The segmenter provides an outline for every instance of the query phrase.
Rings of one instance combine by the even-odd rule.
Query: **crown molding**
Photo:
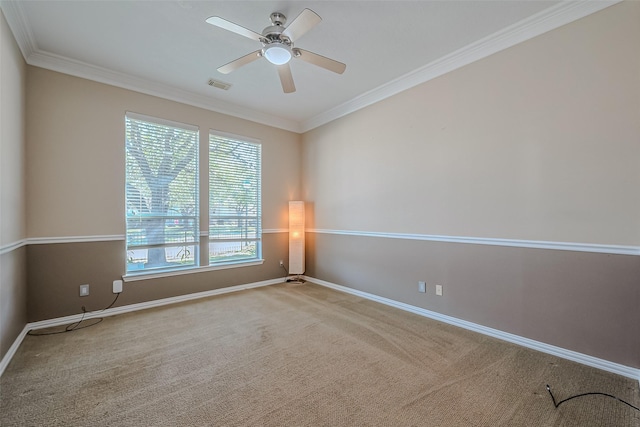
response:
[[[37,46],[30,26],[22,8],[22,2],[1,0],[0,5],[21,52],[27,64],[62,73],[134,91],[148,95],[155,96],[193,106],[297,133],[301,133],[300,124],[296,121],[264,113],[248,108],[225,102],[138,77],[96,66],[90,64],[40,50]]]
[[[272,115],[222,101],[145,79],[85,63],[39,50],[22,9],[21,2],[13,1],[0,1],[0,4],[19,47],[27,63],[31,65],[182,103],[297,133],[303,133],[342,117],[425,82],[542,34],[614,5],[622,0],[580,0],[576,1],[564,1],[545,10],[464,47],[353,99],[315,116],[301,122]]]
[[[296,121],[283,118],[215,99],[135,76],[111,70],[61,56],[38,50],[30,55],[26,60],[29,65],[35,66],[86,79],[174,101],[266,125],[294,132],[300,133],[300,126]]]
[[[36,43],[30,26],[23,12],[20,2],[2,0],[0,3],[0,8],[4,14],[8,24],[12,32],[25,61],[36,49]]]
[[[302,132],[306,132],[399,93],[452,71],[557,28],[614,5],[622,0],[601,1],[597,0],[581,0],[577,1],[564,1],[451,53],[400,77],[301,123]]]

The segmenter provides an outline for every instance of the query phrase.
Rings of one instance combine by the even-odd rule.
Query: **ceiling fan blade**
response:
[[[290,67],[288,63],[283,65],[277,66],[278,72],[281,82],[284,93],[291,93],[296,91]]]
[[[316,54],[312,52],[301,49],[296,48],[293,49],[295,57],[304,61],[323,68],[336,73],[341,74],[345,71],[346,67],[345,64],[323,56]]]
[[[321,22],[322,18],[310,9],[304,9],[285,29],[282,34],[289,38],[291,41],[296,41],[320,22]]]
[[[248,54],[237,59],[218,68],[217,71],[223,74],[228,74],[233,71],[262,57],[261,50],[256,51]]]
[[[253,31],[227,20],[217,16],[212,16],[205,21],[210,24],[224,29],[246,37],[260,42],[263,38],[263,36]]]

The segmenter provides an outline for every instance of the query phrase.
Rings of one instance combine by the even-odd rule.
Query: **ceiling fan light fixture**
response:
[[[293,55],[291,50],[289,46],[285,44],[278,43],[266,46],[263,50],[263,56],[270,62],[275,65],[282,65],[288,63],[291,59]]]

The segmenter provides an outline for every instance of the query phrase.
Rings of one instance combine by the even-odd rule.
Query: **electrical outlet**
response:
[[[123,281],[121,280],[114,280],[113,283],[113,292],[114,294],[121,293],[123,290]]]
[[[436,295],[438,296],[442,296],[443,294],[443,290],[442,285],[436,285],[435,290],[436,288]]]
[[[89,284],[82,284],[84,285],[80,285],[80,289],[79,294],[81,297],[90,295],[89,294]]]
[[[425,293],[426,291],[426,283],[423,281],[419,281],[418,284],[418,291],[422,293]]]
[[[279,266],[283,267],[284,265],[284,264],[283,260],[280,260],[279,262]]]

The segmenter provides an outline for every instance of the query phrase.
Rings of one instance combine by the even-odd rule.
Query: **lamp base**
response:
[[[289,276],[286,280],[287,283],[303,283],[307,282],[299,275],[296,275],[294,276]]]

